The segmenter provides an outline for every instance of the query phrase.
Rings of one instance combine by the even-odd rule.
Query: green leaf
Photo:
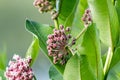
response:
[[[39,49],[39,43],[38,39],[34,37],[34,38],[26,53],[26,57],[31,56],[32,60],[31,64],[29,65],[33,66],[32,65],[36,59],[38,55]]]
[[[114,66],[120,61],[120,47],[116,48],[116,49],[113,55],[113,56],[110,67],[112,68]]]
[[[74,35],[75,33],[76,37],[77,35],[81,30],[82,29],[84,28],[84,25],[81,19],[84,13],[88,6],[87,0],[80,0],[77,7],[74,18],[72,30]],[[76,31],[77,31],[77,32],[76,33]]]
[[[71,58],[68,62],[67,62],[64,73],[64,80],[96,80],[94,75],[87,60],[87,57],[84,55],[79,56],[76,54],[72,57]]]
[[[60,0],[61,2],[61,7],[60,5],[59,9],[60,7],[59,12],[58,20],[59,24],[63,24],[65,27],[68,26],[72,26],[72,24],[74,17],[77,6],[77,5],[79,1],[80,0],[70,0],[72,1],[66,0]]]
[[[7,80],[4,76],[4,71],[2,70],[0,70],[0,80]]]
[[[120,80],[120,60],[112,69],[111,68],[109,72],[106,80]]]
[[[119,33],[119,23],[117,14],[114,6],[113,5],[112,0],[88,0],[88,3],[90,7],[92,14],[93,20],[96,24],[97,28],[99,29],[100,37],[101,41],[108,46],[113,47],[111,48],[115,47],[118,41]]]
[[[83,41],[80,48],[79,53],[82,54],[86,55],[88,59],[88,61],[90,65],[91,66],[94,73],[97,78],[97,80],[103,80],[103,67],[101,57],[101,53],[100,42],[98,33],[95,25],[93,24],[90,26],[89,26],[83,37]]]
[[[115,8],[116,8],[119,20],[120,23],[120,0],[115,0]]]
[[[54,66],[52,65],[49,70],[49,76],[50,80],[63,80],[63,79],[62,75],[58,72]]]
[[[88,7],[88,5],[87,0],[79,0],[79,1],[75,14],[73,23],[72,27],[72,31],[71,32],[72,36],[76,36],[81,32],[84,27],[83,21],[81,19],[85,11]],[[76,42],[75,48],[77,44],[78,47],[81,42],[82,38],[82,37],[80,37]]]
[[[47,46],[46,42],[47,40],[47,36],[52,33],[53,29],[53,28],[48,25],[43,24],[39,24],[33,21],[27,20],[26,21],[26,28],[33,34],[38,37],[39,41],[39,44],[41,48],[45,54],[51,62],[52,64],[53,59],[52,58],[48,56]],[[56,63],[55,68],[57,68],[58,71],[62,74],[63,74],[64,68],[65,67],[59,64],[57,64]]]
[[[5,70],[6,68],[6,55],[3,51],[3,53],[0,53],[0,70]]]

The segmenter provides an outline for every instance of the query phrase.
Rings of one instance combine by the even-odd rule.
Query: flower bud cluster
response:
[[[38,8],[41,13],[51,11],[54,7],[53,3],[47,0],[35,0],[33,4],[34,6],[38,7]]]
[[[4,73],[6,78],[9,80],[32,80],[33,78],[33,72],[29,65],[30,65],[32,59],[30,58],[32,57],[24,58],[23,59],[18,55],[14,55],[13,57],[13,61],[9,61],[9,67],[6,68],[6,72]]]
[[[82,20],[84,23],[85,27],[88,27],[92,22],[91,11],[92,10],[88,9],[86,10],[85,11],[85,12],[82,18]]]
[[[47,45],[48,44],[47,48],[48,50],[48,55],[53,57],[53,62],[54,64],[59,63],[63,65],[64,64],[67,62],[67,57],[69,56],[68,52],[66,48],[69,44],[69,42],[71,38],[70,31],[71,31],[69,27],[68,26],[65,30],[64,27],[65,26],[61,25],[59,27],[60,29],[59,30],[55,29],[52,31],[55,33],[48,35]]]

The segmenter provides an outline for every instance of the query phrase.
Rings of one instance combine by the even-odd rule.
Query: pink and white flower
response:
[[[18,55],[15,54],[13,57],[13,60],[11,61],[9,61],[8,67],[6,69],[5,74],[4,72],[5,77],[9,80],[32,80],[33,78],[33,72],[31,67],[30,69],[31,57],[26,58],[22,58]]]

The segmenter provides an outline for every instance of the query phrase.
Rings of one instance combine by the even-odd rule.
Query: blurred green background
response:
[[[27,49],[32,41],[32,35],[30,33],[26,31],[25,26],[25,19],[27,18],[36,21],[40,23],[45,23],[52,24],[52,22],[49,14],[40,14],[37,9],[33,6],[33,0],[4,0],[0,0],[0,52],[3,51],[4,47],[6,48],[7,54],[7,63],[12,58],[13,54],[18,54],[23,57],[24,57],[25,54],[24,54],[27,50]],[[32,66],[36,76],[38,80],[49,80],[48,72],[50,64],[47,58],[40,52],[40,53],[38,57],[36,62]]]

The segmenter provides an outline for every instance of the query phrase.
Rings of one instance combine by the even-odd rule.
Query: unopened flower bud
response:
[[[70,39],[72,37],[69,33],[67,37],[68,38]]]
[[[41,13],[48,12],[48,11],[52,11],[53,7],[54,9],[54,4],[51,3],[53,2],[46,0],[35,0],[33,4],[34,6],[38,8]]]
[[[85,14],[83,15],[82,20],[84,22],[84,26],[87,27],[92,23],[91,13],[90,9],[86,9],[88,10],[85,10]]]
[[[58,58],[60,58],[60,60],[63,56],[63,54],[58,54]]]
[[[62,25],[60,25],[60,29],[63,30],[64,28],[64,26]]]
[[[68,32],[71,30],[70,27],[67,27],[66,30]]]

